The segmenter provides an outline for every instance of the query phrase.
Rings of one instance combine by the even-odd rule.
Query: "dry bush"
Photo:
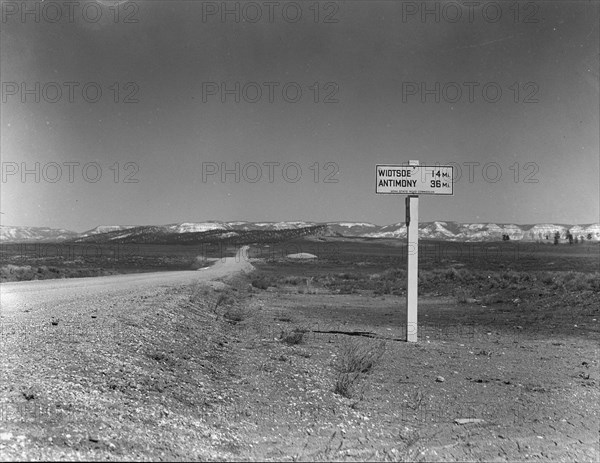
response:
[[[40,280],[64,278],[89,277],[113,274],[117,272],[113,270],[100,268],[59,267],[51,266],[39,266],[37,267],[28,265],[24,266],[20,266],[9,264],[0,268],[0,281],[21,281]]]
[[[337,372],[335,381],[334,386],[334,393],[342,396],[348,398],[350,398],[356,395],[356,385],[359,378],[360,372],[348,373]]]
[[[368,373],[381,359],[385,353],[386,346],[384,341],[375,342],[365,339],[343,339],[340,348],[340,353],[337,360],[336,367],[339,371],[347,373],[359,372],[360,373]]]
[[[283,282],[284,284],[288,284],[296,286],[303,283],[306,283],[306,279],[298,276],[289,276],[284,278]]]
[[[30,266],[18,266],[9,264],[0,268],[0,281],[20,281],[31,280],[35,278],[35,270]]]
[[[549,275],[552,275],[550,283],[554,288],[566,291],[580,291],[585,290],[600,291],[600,274],[597,272],[590,274],[572,271],[566,272],[553,272]]]
[[[472,297],[471,293],[463,288],[458,288],[455,292],[456,299],[458,303],[464,304],[470,302],[468,301],[472,299]]]
[[[240,307],[229,306],[225,310],[223,316],[226,320],[233,324],[236,324],[245,320],[251,316],[251,312],[248,309]]]
[[[302,344],[305,333],[309,331],[308,329],[304,328],[297,327],[292,330],[282,330],[280,338],[281,341],[289,345],[293,345]]]
[[[265,290],[269,287],[277,287],[279,279],[271,275],[265,274],[255,274],[251,281],[251,285],[254,287]]]
[[[233,297],[228,293],[224,292],[223,292],[221,293],[220,293],[215,303],[215,305],[213,311],[215,311],[216,313],[217,308],[221,306],[227,306],[233,304],[235,301]]]
[[[348,398],[352,397],[356,392],[358,383],[362,376],[369,373],[381,361],[386,349],[386,345],[384,341],[377,342],[361,339],[343,339],[340,348],[339,355],[334,363],[334,367],[336,371],[336,377],[334,387],[334,392]]]
[[[209,263],[205,256],[200,255],[195,257],[194,261],[192,262],[191,267],[194,270],[198,270],[198,269],[207,267]]]

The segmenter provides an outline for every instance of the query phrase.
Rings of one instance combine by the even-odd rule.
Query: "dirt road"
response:
[[[227,362],[212,358],[216,366],[204,358],[221,353],[214,322],[207,307],[214,296],[210,291],[211,281],[253,269],[247,257],[248,247],[244,247],[233,257],[216,260],[212,266],[195,271],[179,271],[60,280],[31,281],[0,285],[1,301],[0,324],[0,461],[80,459],[107,460],[119,455],[125,459],[141,459],[151,453],[157,460],[166,454],[181,459],[190,452],[201,459],[218,456],[232,458],[218,447],[222,440],[211,440],[212,446],[200,442],[202,433],[209,430],[208,424],[195,429],[193,418],[197,408],[179,403],[178,397],[206,398],[208,392],[200,388],[201,384],[211,384],[206,373]],[[202,291],[209,295],[201,308],[190,304],[189,288],[196,283],[210,283]],[[158,423],[149,427],[143,424],[149,416],[157,418],[184,416],[166,432]],[[174,355],[187,359],[187,367],[170,363]],[[223,394],[221,386],[214,386],[216,395]]]
[[[5,283],[0,286],[0,309],[3,316],[22,310],[27,310],[33,313],[43,309],[46,315],[49,309],[57,309],[61,306],[68,305],[75,305],[79,307],[89,304],[91,298],[118,298],[124,295],[159,287],[167,287],[200,282],[205,282],[224,277],[242,271],[247,271],[253,268],[248,259],[248,246],[243,246],[234,257],[228,257],[216,260],[212,266],[193,271],[176,271],[106,276],[100,277],[27,281],[14,283]]]

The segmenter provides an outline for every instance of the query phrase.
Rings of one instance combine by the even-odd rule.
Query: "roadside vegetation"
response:
[[[11,264],[0,267],[0,282],[18,281],[41,280],[63,278],[72,278],[91,277],[111,275],[119,273],[111,269],[83,267],[79,268],[60,267],[50,266],[12,265]]]
[[[557,293],[564,294],[592,292],[596,293],[600,292],[600,272],[587,273],[572,271],[489,271],[485,272],[462,268],[423,270],[419,272],[419,293],[442,296],[454,296],[459,303],[476,302],[487,296],[489,303],[494,302],[512,301],[516,298],[539,297],[552,295]],[[348,294],[369,293],[373,295],[393,295],[400,296],[406,294],[406,270],[389,268],[372,274],[367,271],[329,272],[311,277],[310,282],[313,287],[321,287],[336,294]],[[262,289],[282,287],[293,287],[300,293],[309,292],[309,280],[301,276],[294,276],[264,272],[256,275],[252,282],[253,286]],[[497,294],[496,299],[488,297]]]
[[[346,398],[352,398],[358,396],[362,398],[364,394],[364,380],[374,367],[380,363],[385,353],[386,345],[384,341],[374,341],[367,339],[361,339],[343,338],[340,343],[339,352],[334,362],[334,367],[336,374],[334,385],[334,392]]]
[[[134,244],[123,246],[100,244],[88,245],[57,243],[34,243],[30,244],[0,244],[0,282],[23,281],[43,279],[89,277],[109,275],[159,271],[196,270],[209,266],[217,259],[233,256],[238,248],[222,246],[210,246],[201,243],[196,246],[190,245],[155,245]]]
[[[300,327],[296,327],[292,329],[286,329],[281,331],[280,340],[288,345],[295,345],[303,343],[304,336],[309,330],[306,328]]]

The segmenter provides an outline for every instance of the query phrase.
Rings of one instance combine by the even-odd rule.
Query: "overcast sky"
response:
[[[83,231],[100,224],[158,224],[212,220],[285,221],[360,221],[387,224],[405,220],[403,195],[375,195],[375,164],[401,164],[411,160],[456,166],[455,196],[421,196],[419,219],[509,223],[590,223],[599,221],[599,1],[582,1],[416,2],[390,1],[209,2],[190,0],[83,1],[69,6],[67,1],[2,1],[1,50],[2,109],[1,118],[2,177],[0,207],[2,225],[45,226]]]

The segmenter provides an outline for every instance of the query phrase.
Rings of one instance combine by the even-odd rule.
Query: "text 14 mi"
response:
[[[376,165],[376,194],[392,194],[415,195],[423,194],[444,195],[453,195],[453,166],[396,165]]]

